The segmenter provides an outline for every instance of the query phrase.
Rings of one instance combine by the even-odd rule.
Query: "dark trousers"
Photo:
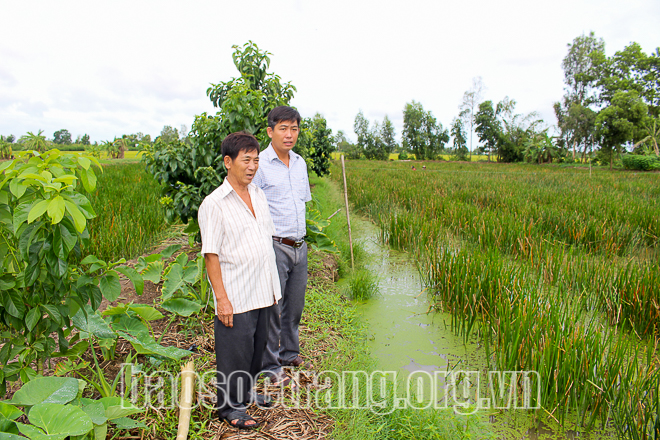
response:
[[[268,339],[268,324],[272,306],[233,315],[233,327],[229,328],[223,325],[216,315],[214,320],[215,345],[217,380],[217,403],[216,407],[220,416],[226,414],[234,408],[243,408],[250,403],[252,391],[256,378],[261,370],[263,355]]]
[[[305,296],[308,274],[307,256],[308,252],[306,242],[298,249],[277,242],[273,242],[278,272],[282,291],[282,299],[275,305],[270,317],[268,344],[263,361],[263,370],[276,372],[281,370],[280,358],[285,364],[296,358],[300,354],[299,339],[299,326],[305,303]]]

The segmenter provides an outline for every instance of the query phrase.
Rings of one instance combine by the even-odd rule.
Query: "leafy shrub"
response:
[[[50,150],[42,154],[32,151],[22,158],[0,163],[0,327],[3,346],[0,350],[0,392],[4,394],[7,381],[13,381],[20,377],[23,382],[27,382],[43,369],[43,362],[51,357],[58,342],[60,353],[68,351],[68,329],[72,327],[71,318],[83,307],[90,303],[92,311],[98,309],[103,297],[113,301],[117,299],[121,291],[119,272],[136,281],[138,275],[133,269],[118,266],[122,261],[109,265],[101,261],[82,260],[80,267],[70,263],[71,255],[80,254],[81,243],[88,240],[87,220],[96,215],[87,198],[80,192],[81,186],[89,192],[94,190],[97,180],[92,164],[101,169],[96,160],[79,154],[63,153],[57,150]],[[36,361],[36,372],[30,365]],[[50,335],[57,334],[57,340]]]
[[[660,158],[656,156],[635,155],[630,154],[622,156],[623,165],[625,169],[646,171],[651,170],[660,170]]]

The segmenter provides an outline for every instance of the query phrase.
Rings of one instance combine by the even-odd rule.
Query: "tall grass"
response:
[[[478,329],[488,347],[490,367],[502,370],[537,370],[541,375],[543,415],[551,419],[588,426],[611,417],[627,430],[627,436],[660,434],[658,411],[660,363],[654,341],[660,328],[660,251],[660,187],[655,176],[628,173],[588,172],[555,168],[485,164],[427,164],[427,171],[413,171],[399,164],[350,162],[348,166],[349,195],[355,206],[379,225],[383,242],[416,254],[423,282],[433,294],[435,307],[453,312],[452,327],[466,338]],[[643,398],[646,404],[635,407],[642,423],[636,423],[631,398]]]
[[[137,257],[148,250],[162,239],[168,227],[165,221],[163,209],[159,202],[160,198],[160,185],[144,169],[143,165],[135,163],[108,166],[104,166],[104,172],[98,175],[97,188],[94,193],[87,195],[98,217],[89,221],[90,239],[88,245],[83,247],[82,255],[94,255],[104,260],[129,259]]]

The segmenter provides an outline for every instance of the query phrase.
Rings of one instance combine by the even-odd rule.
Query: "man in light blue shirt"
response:
[[[281,106],[274,109],[269,113],[267,131],[272,143],[260,153],[260,163],[253,182],[263,190],[267,198],[276,233],[273,239],[282,294],[282,300],[274,307],[279,308],[279,313],[271,313],[270,318],[268,343],[263,360],[263,371],[277,383],[286,385],[290,380],[282,370],[283,366],[312,367],[300,357],[299,336],[298,329],[304,306],[307,277],[307,246],[304,240],[306,233],[306,215],[305,203],[311,200],[311,195],[305,159],[291,150],[296,146],[301,118],[297,110],[286,106]]]

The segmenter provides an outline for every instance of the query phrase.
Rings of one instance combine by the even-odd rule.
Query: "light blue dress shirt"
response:
[[[271,144],[259,154],[259,167],[252,182],[264,191],[268,202],[272,219],[275,226],[276,236],[300,241],[306,234],[306,216],[305,203],[311,200],[311,195],[306,162],[301,156],[290,150],[289,155],[289,168],[284,164],[278,157]]]

